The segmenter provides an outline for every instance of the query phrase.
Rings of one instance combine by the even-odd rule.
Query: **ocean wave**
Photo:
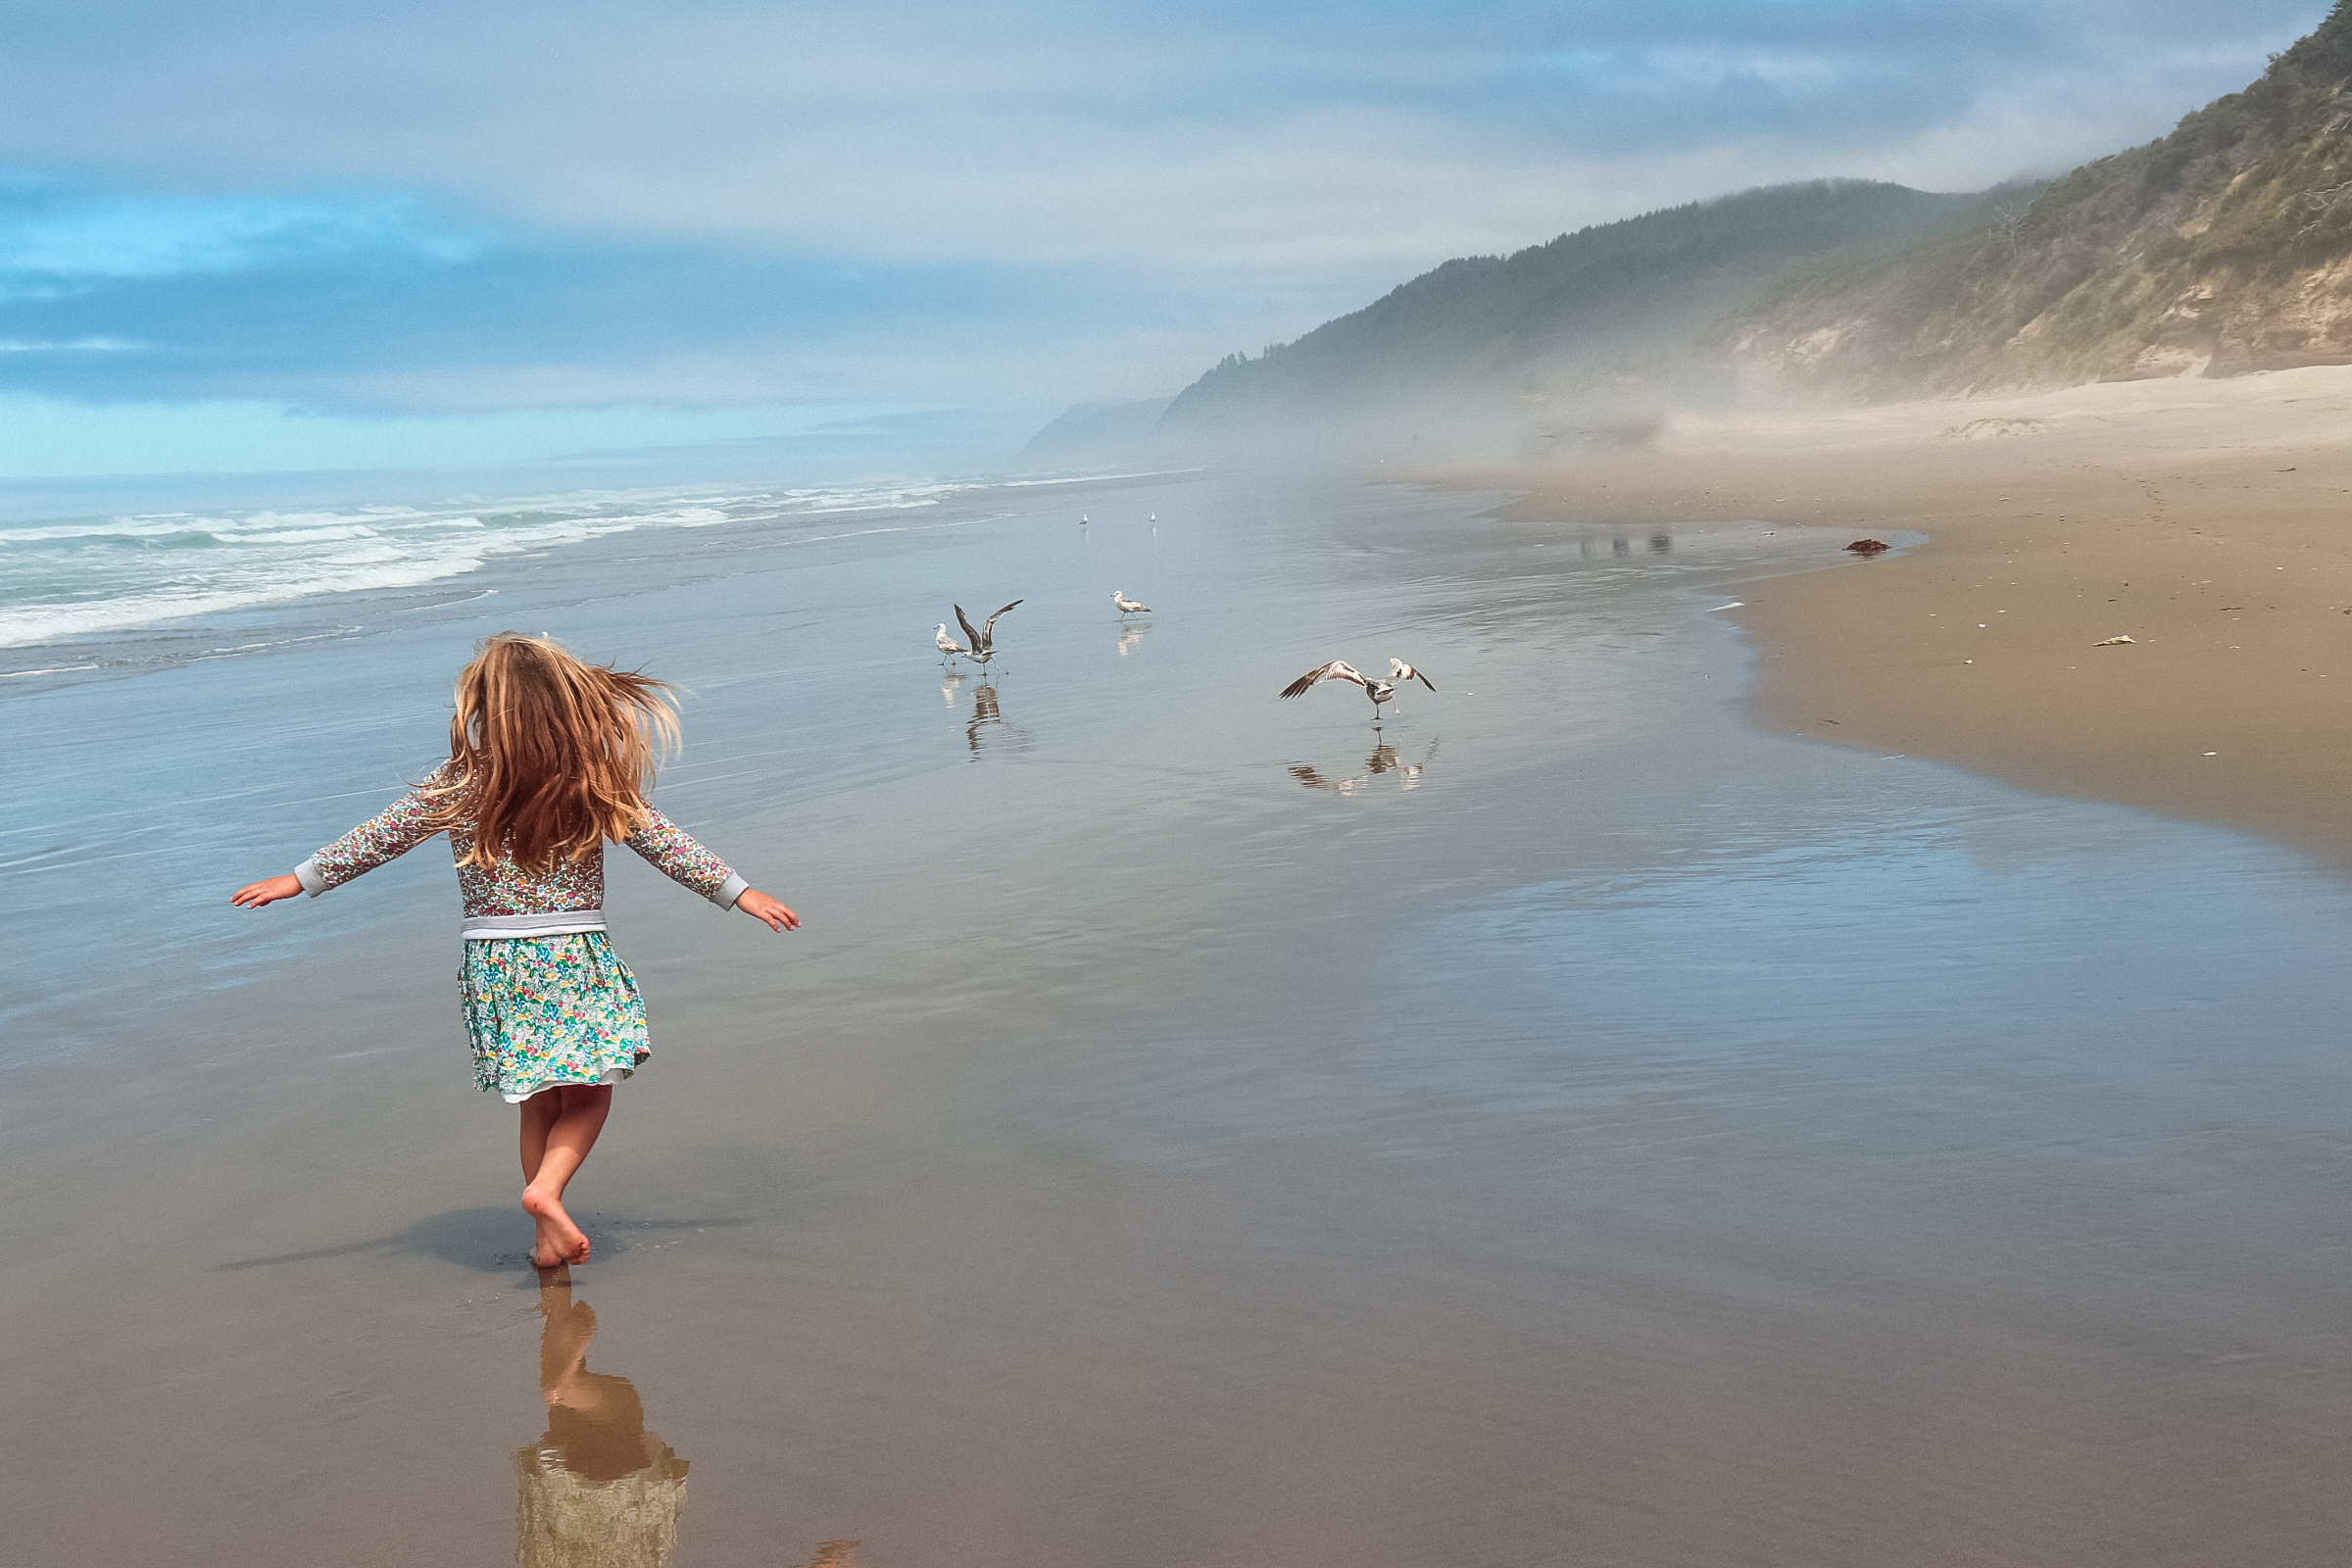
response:
[[[476,570],[493,557],[552,548],[643,528],[682,528],[926,508],[985,486],[943,480],[881,485],[815,487],[732,494],[706,491],[520,497],[492,504],[477,496],[443,508],[379,504],[317,511],[188,512],[39,520],[0,527],[0,646],[21,647],[332,593],[418,586]]]

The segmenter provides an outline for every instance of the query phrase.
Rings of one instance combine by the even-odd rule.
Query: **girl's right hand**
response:
[[[290,873],[251,884],[237,891],[232,897],[232,904],[240,907],[257,908],[277,901],[298,896],[303,890],[299,879]]]
[[[735,907],[767,925],[773,932],[797,929],[800,924],[798,916],[780,902],[755,889],[747,889],[736,901]]]

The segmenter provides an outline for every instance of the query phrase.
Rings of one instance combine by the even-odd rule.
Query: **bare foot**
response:
[[[573,1222],[559,1200],[533,1187],[525,1187],[520,1205],[532,1215],[540,1230],[540,1242],[534,1249],[533,1259],[536,1264],[546,1249],[556,1255],[545,1267],[556,1262],[585,1263],[590,1253],[590,1241]]]

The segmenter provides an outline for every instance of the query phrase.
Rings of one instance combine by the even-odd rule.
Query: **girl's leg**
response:
[[[526,1182],[521,1206],[532,1215],[539,1231],[532,1256],[538,1266],[586,1261],[591,1246],[561,1203],[564,1191],[596,1142],[611,1108],[612,1087],[568,1085],[547,1090],[522,1102],[521,1152]]]

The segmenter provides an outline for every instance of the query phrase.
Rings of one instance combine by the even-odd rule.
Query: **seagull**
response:
[[[1127,599],[1120,590],[1114,589],[1111,598],[1123,615],[1141,612],[1151,612],[1151,607],[1147,605]]]
[[[948,659],[966,655],[967,650],[949,636],[945,623],[939,623],[936,630],[935,644],[942,656],[943,666]]]
[[[1433,692],[1435,688],[1424,672],[1412,665],[1392,656],[1390,662],[1392,668],[1391,681],[1397,684],[1404,684],[1416,679]]]
[[[1379,717],[1381,706],[1393,699],[1395,692],[1393,681],[1369,678],[1343,661],[1334,661],[1306,673],[1284,689],[1279,695],[1286,699],[1301,696],[1315,684],[1328,679],[1350,681],[1362,687],[1375,706],[1376,722]]]
[[[1082,526],[1091,523],[1091,516],[1085,514],[1082,514],[1081,521]]]
[[[993,642],[993,627],[1002,615],[1024,601],[1016,600],[990,614],[982,627],[975,629],[959,605],[953,608],[969,643],[968,649],[961,651],[964,657],[983,666],[994,657]]]

